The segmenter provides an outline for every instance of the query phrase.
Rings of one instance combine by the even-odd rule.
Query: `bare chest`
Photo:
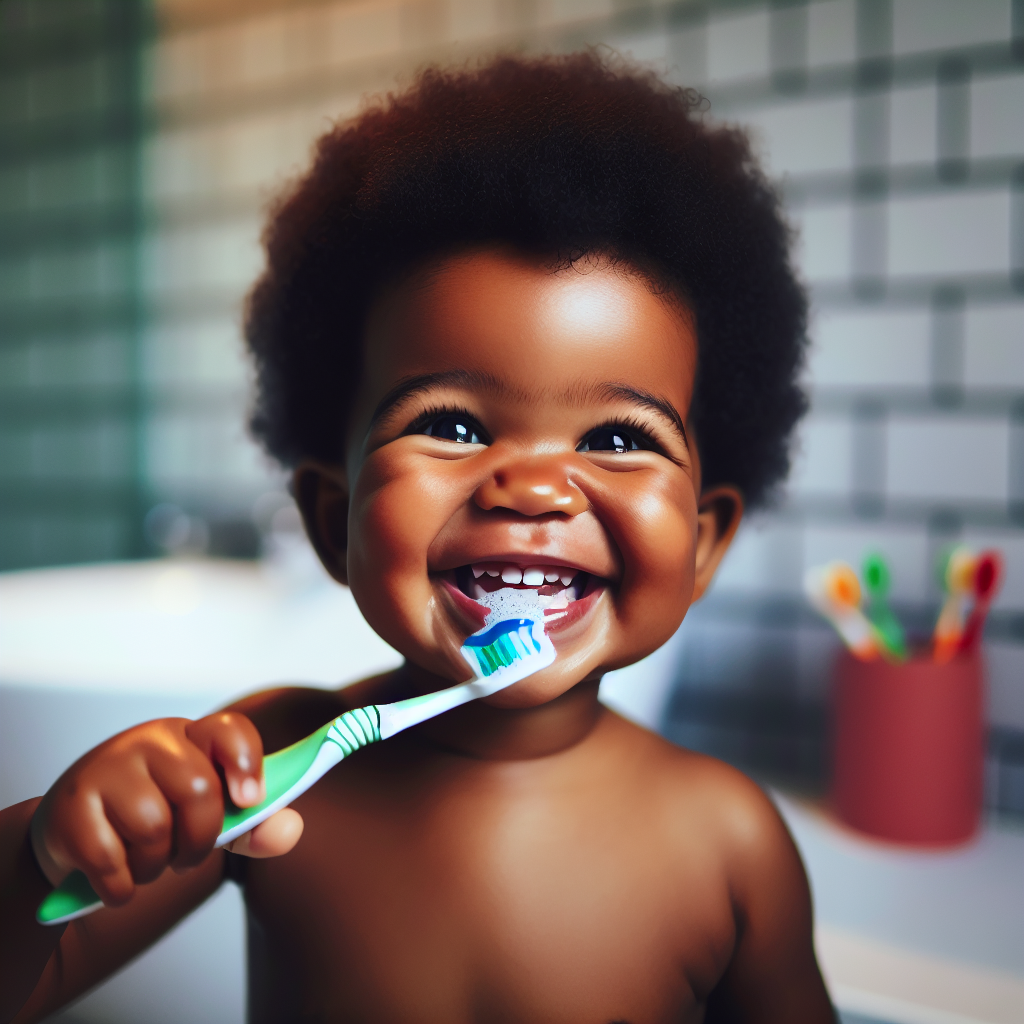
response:
[[[299,808],[307,825],[301,843],[284,859],[251,863],[246,888],[250,912],[250,1014],[252,1021],[443,1021],[447,1024],[536,1020],[601,1024],[700,1020],[703,1001],[727,962],[733,939],[731,910],[723,881],[699,861],[686,863],[685,851],[669,849],[656,829],[626,808],[537,799],[484,799],[475,794],[451,793],[398,808],[325,786],[308,794]]]

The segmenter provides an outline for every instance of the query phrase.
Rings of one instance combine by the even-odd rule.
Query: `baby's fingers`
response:
[[[165,866],[169,859],[175,869],[185,869],[201,863],[210,852],[223,824],[224,809],[220,779],[211,760],[190,743],[178,750],[156,749],[149,757],[149,768],[152,778],[174,808],[173,833],[173,849],[167,848],[171,856],[164,860]],[[137,871],[133,870],[137,881],[147,881]],[[129,846],[129,855],[134,870],[133,848]]]
[[[283,808],[248,832],[234,840],[225,847],[230,852],[254,858],[268,858],[282,855],[290,851],[297,843],[303,831],[304,823],[298,812],[291,808]]]
[[[246,716],[232,712],[221,712],[188,724],[185,735],[211,760],[222,767],[230,798],[239,807],[253,807],[264,799],[265,791],[262,769],[262,740],[254,725]]]
[[[106,905],[123,905],[134,893],[135,887],[124,842],[115,827],[108,818],[102,797],[94,791],[83,794],[76,800],[59,800],[56,811],[61,821],[60,834],[40,841],[53,850],[56,862],[64,866],[63,874],[76,867],[86,875],[95,891]],[[34,833],[32,845],[36,846],[36,837]],[[37,824],[33,820],[33,833]]]

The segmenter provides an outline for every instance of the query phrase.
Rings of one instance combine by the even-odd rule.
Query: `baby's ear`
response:
[[[726,485],[721,485],[704,492],[701,496],[698,506],[698,530],[696,548],[695,583],[692,601],[696,601],[704,594],[735,535],[743,515],[743,498],[737,488]]]
[[[307,534],[322,563],[333,578],[347,586],[347,526],[349,499],[347,477],[343,467],[304,459],[294,471],[292,482],[293,493],[303,518]]]

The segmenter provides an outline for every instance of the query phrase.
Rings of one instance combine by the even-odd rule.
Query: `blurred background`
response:
[[[1008,573],[985,632],[990,685],[986,801],[995,835],[1010,835],[1024,819],[1024,2],[1020,0],[401,0],[6,0],[0,7],[0,570],[0,687],[3,804],[43,791],[55,772],[37,746],[49,742],[57,766],[115,729],[160,713],[198,714],[235,693],[286,677],[330,684],[394,662],[394,654],[368,632],[344,593],[324,582],[304,545],[283,477],[245,434],[249,379],[240,341],[240,302],[260,267],[259,234],[269,199],[307,163],[313,139],[371,95],[407,84],[417,67],[509,50],[541,53],[603,43],[708,96],[712,118],[749,126],[797,231],[797,260],[812,297],[812,351],[805,375],[812,410],[800,429],[790,481],[774,507],[746,522],[713,590],[648,667],[608,683],[607,700],[679,742],[713,753],[794,794],[821,794],[827,781],[827,684],[838,641],[806,606],[800,587],[805,567],[880,549],[893,567],[893,605],[913,632],[929,634],[941,597],[932,565],[950,540],[1002,549]],[[1006,889],[984,896],[960,875],[942,876],[982,918],[963,945],[929,951],[1024,979],[1024,931],[995,917]],[[795,824],[820,902],[861,935],[874,927],[817,890],[818,878],[834,877],[839,890],[871,860],[816,868],[813,836]],[[878,907],[930,869],[914,862],[905,880],[848,897]],[[240,953],[225,1002],[210,1019],[240,1019]],[[119,1020],[115,994],[75,1010],[81,1020]],[[898,1008],[850,997],[849,1010],[909,1021]],[[39,739],[59,707],[76,738]],[[1007,989],[1019,1015],[954,1018],[1024,1021],[1024,987]]]

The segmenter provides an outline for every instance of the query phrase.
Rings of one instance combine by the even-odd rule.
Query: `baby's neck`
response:
[[[527,760],[555,754],[575,746],[588,736],[605,710],[598,700],[599,678],[581,682],[554,700],[532,708],[512,709],[494,707],[479,700],[460,706],[411,730],[417,740],[459,755],[480,760]],[[402,675],[410,669],[405,665],[395,675]]]

